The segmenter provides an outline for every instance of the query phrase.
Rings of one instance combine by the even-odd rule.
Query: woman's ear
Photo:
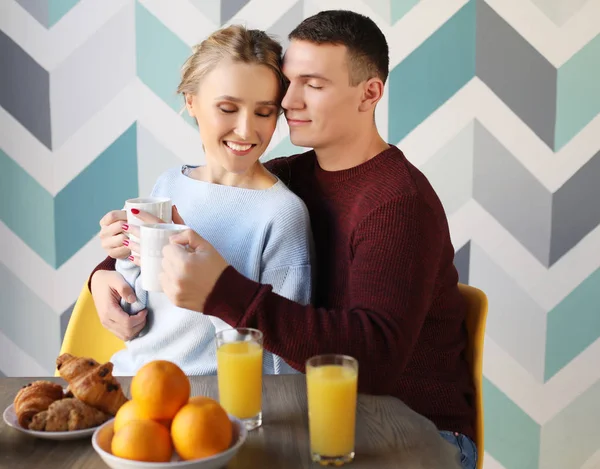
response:
[[[375,77],[368,80],[364,82],[363,87],[363,95],[359,107],[359,111],[364,112],[373,111],[375,107],[379,100],[383,97],[384,89],[384,85],[383,81],[379,78]]]
[[[185,103],[189,116],[195,118],[193,107],[194,100],[195,96],[193,94],[187,93],[183,96],[185,96]]]

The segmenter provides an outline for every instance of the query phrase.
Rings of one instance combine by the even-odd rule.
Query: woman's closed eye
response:
[[[273,111],[260,112],[256,111],[255,114],[256,115],[260,117],[267,118],[271,117],[273,115]],[[219,110],[225,114],[229,114],[237,112],[237,109],[228,109],[220,107]]]

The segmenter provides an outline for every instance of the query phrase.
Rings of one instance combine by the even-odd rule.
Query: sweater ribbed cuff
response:
[[[260,284],[249,279],[240,273],[232,266],[228,266],[222,273],[206,301],[203,313],[218,317],[234,327],[238,325],[260,289]]]

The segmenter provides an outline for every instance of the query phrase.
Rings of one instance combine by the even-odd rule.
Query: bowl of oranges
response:
[[[171,361],[157,360],[144,365],[132,379],[130,389],[131,399],[122,406],[113,419],[100,426],[93,434],[92,443],[95,450],[109,467],[116,469],[149,468],[158,469],[216,469],[225,466],[234,456],[246,440],[247,431],[241,421],[226,413],[216,400],[203,396],[191,396],[191,386],[189,380],[182,370]]]

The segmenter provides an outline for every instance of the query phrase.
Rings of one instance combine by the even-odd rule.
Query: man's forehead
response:
[[[346,63],[346,46],[329,44],[317,44],[307,41],[292,40],[287,50],[284,55],[283,64],[286,73],[299,74],[326,74],[330,73]]]

